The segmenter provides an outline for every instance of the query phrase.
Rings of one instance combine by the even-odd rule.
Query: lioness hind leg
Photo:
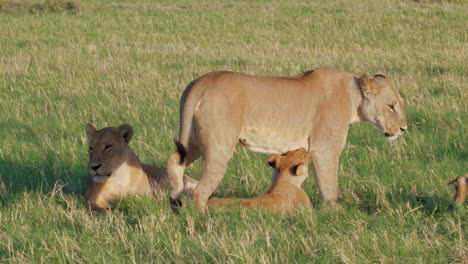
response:
[[[109,205],[108,203],[101,201],[86,201],[86,206],[89,211],[93,213],[99,214],[101,215],[108,214],[109,212],[107,208]]]
[[[197,209],[201,212],[205,211],[207,201],[209,197],[214,191],[222,179],[226,171],[227,164],[233,153],[235,144],[234,144],[230,150],[223,153],[216,153],[213,151],[209,151],[204,157],[202,168],[202,173],[201,178],[193,193],[193,197],[196,203]]]
[[[184,186],[184,191],[187,192],[193,192],[193,191],[198,183],[198,181],[191,177],[186,175],[185,174],[183,178]]]
[[[167,166],[168,180],[170,187],[170,196],[171,204],[173,207],[182,205],[179,199],[181,195],[184,190],[184,179],[187,181],[187,177],[184,178],[184,174],[185,168],[188,166],[200,156],[200,152],[196,148],[192,147],[188,152],[184,162],[180,165],[180,155],[178,151],[169,156],[167,162]]]
[[[186,167],[184,163],[180,165],[180,153],[176,152],[169,156],[167,162],[167,166],[168,180],[170,188],[170,194],[171,206],[176,206],[181,204],[178,200],[182,193],[183,189],[183,175]]]

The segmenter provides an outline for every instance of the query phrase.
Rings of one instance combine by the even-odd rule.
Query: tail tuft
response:
[[[179,164],[181,165],[185,163],[185,160],[187,153],[186,149],[183,144],[179,141],[175,141],[176,147],[178,152],[180,156],[180,159]]]

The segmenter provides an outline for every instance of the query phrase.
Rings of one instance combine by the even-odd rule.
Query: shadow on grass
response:
[[[44,159],[33,163],[29,162],[21,163],[5,160],[0,160],[0,201],[2,205],[7,205],[17,199],[25,192],[41,194],[48,194],[59,189],[66,195],[83,196],[85,192],[86,172],[85,163],[77,165],[64,164],[62,160],[59,160],[56,154],[50,152],[45,154]]]
[[[439,214],[443,214],[449,212],[450,207],[451,209],[452,201],[448,197],[444,197],[437,195],[427,196],[429,195],[417,195],[408,194],[408,195],[397,196],[397,197],[393,196],[393,200],[391,200],[392,204],[395,203],[404,203],[409,202],[412,208],[418,208],[419,211],[424,213],[429,216],[433,216]]]
[[[452,208],[453,204],[451,197],[445,197],[438,195],[428,195],[412,194],[410,189],[406,191],[393,193],[386,193],[384,199],[383,197],[379,197],[377,193],[369,192],[358,194],[364,199],[361,203],[356,205],[358,209],[369,214],[373,214],[382,211],[390,210],[388,208],[396,208],[408,205],[418,211],[423,213],[427,216],[433,216],[442,215],[450,212]]]
[[[79,11],[79,3],[76,1],[50,0],[40,1],[34,0],[30,1],[18,0],[0,0],[0,13],[17,15],[22,14],[31,14],[54,13],[60,13],[64,12],[71,13],[75,13]]]

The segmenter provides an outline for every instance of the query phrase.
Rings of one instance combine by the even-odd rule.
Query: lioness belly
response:
[[[302,148],[308,149],[308,136],[295,136],[287,135],[273,131],[251,130],[247,129],[242,131],[239,138],[239,141],[243,146],[252,151],[257,152],[269,154],[282,153],[292,150]]]

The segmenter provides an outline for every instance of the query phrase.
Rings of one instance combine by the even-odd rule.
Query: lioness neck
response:
[[[350,124],[358,122],[365,121],[364,115],[363,114],[361,104],[362,106],[363,97],[360,86],[359,82],[360,82],[359,76],[354,76],[352,84],[349,87],[350,96],[352,104],[352,110]]]
[[[126,166],[125,171],[122,171],[122,175],[119,175],[119,171],[115,176],[123,178],[129,177],[127,186],[131,193],[138,195],[149,195],[152,191],[150,180],[147,174],[144,170],[137,156],[129,149],[127,152],[127,156],[125,164],[122,166]]]

